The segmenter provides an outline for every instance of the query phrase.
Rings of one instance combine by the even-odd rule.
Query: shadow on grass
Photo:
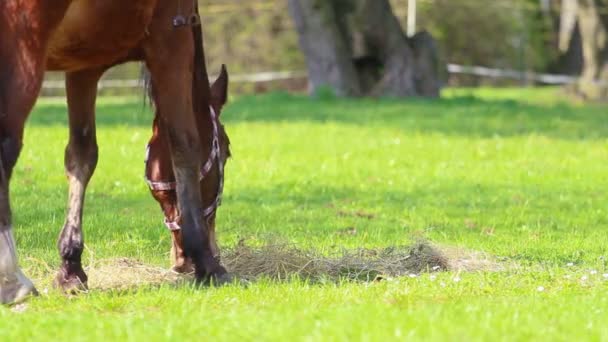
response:
[[[608,137],[608,120],[605,119],[604,108],[598,105],[575,106],[566,104],[541,105],[503,99],[487,100],[465,95],[437,100],[411,99],[406,100],[390,99],[345,99],[325,98],[317,99],[280,93],[266,95],[241,97],[228,105],[222,117],[229,130],[231,125],[246,122],[272,123],[277,122],[298,122],[319,123],[334,122],[353,125],[388,128],[410,132],[435,133],[450,135],[487,137],[498,136],[514,136],[534,134],[545,135],[562,139],[598,139]],[[117,102],[104,103],[103,98],[98,108],[98,126],[128,126],[151,127],[152,114],[149,108],[145,108],[141,100],[135,99],[123,103]],[[30,125],[66,125],[66,110],[63,104],[39,104],[31,117]]]

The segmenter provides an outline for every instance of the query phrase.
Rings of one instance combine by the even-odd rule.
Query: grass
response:
[[[408,244],[420,236],[436,243],[482,251],[519,264],[519,268],[498,272],[428,274],[370,284],[343,283],[312,284],[297,279],[282,283],[261,280],[245,288],[234,286],[199,290],[168,285],[124,291],[97,291],[72,299],[52,291],[20,308],[0,308],[0,336],[9,340],[39,339],[104,340],[161,340],[178,338],[336,340],[380,340],[388,338],[415,340],[533,340],[608,340],[608,329],[604,323],[607,311],[608,185],[608,123],[603,106],[567,102],[554,88],[514,90],[448,90],[442,100],[362,100],[316,99],[280,94],[237,98],[222,114],[232,142],[234,158],[228,163],[225,200],[218,217],[221,244],[232,247],[241,239],[261,244],[274,238],[327,252],[346,247],[382,247]],[[169,235],[161,225],[161,214],[142,180],[144,147],[150,134],[151,115],[138,98],[101,98],[98,107],[98,132],[100,161],[88,193],[85,220],[86,262],[126,256],[157,266],[168,267]],[[59,265],[55,243],[64,218],[67,187],[63,170],[63,150],[67,136],[65,106],[62,101],[42,99],[29,120],[24,147],[12,184],[15,231],[23,267],[36,277],[40,289],[48,287],[48,275]]]

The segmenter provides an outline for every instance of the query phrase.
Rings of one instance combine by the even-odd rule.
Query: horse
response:
[[[101,1],[79,0],[0,0],[0,303],[15,303],[37,293],[35,287],[20,269],[13,236],[9,192],[10,179],[21,150],[25,123],[39,93],[45,70],[65,71],[69,122],[69,139],[65,152],[65,167],[69,186],[66,218],[57,245],[62,260],[55,284],[65,291],[86,289],[87,277],[82,267],[81,258],[84,246],[82,223],[85,192],[97,164],[98,150],[95,128],[95,106],[98,81],[107,69],[115,65],[132,61],[143,61],[150,72],[159,119],[168,141],[173,169],[184,256],[192,260],[196,283],[222,283],[231,281],[231,277],[215,256],[211,245],[209,224],[201,215],[203,208],[199,183],[202,150],[197,126],[210,122],[210,93],[197,0],[113,0]]]
[[[231,156],[230,147],[230,141],[224,127],[220,121],[221,111],[227,101],[228,87],[228,72],[223,64],[220,74],[211,87],[210,108],[210,115],[207,122],[202,120],[197,121],[199,135],[203,149],[202,160],[206,160],[200,171],[200,191],[202,200],[205,205],[202,215],[207,221],[209,229],[210,248],[215,258],[219,260],[220,252],[215,233],[215,213],[221,203],[224,180],[224,170],[227,160]],[[171,233],[172,238],[171,259],[173,263],[172,270],[178,273],[190,273],[194,271],[192,260],[186,256],[184,252],[180,218],[177,202],[175,176],[172,168],[169,141],[160,114],[157,110],[153,123],[153,133],[146,148],[145,167],[145,180],[152,196],[158,203],[164,215],[164,224]],[[147,85],[150,96],[153,100],[157,97],[151,85]]]

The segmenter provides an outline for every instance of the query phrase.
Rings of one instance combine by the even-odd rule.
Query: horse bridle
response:
[[[222,161],[219,140],[218,116],[212,106],[209,106],[213,130],[213,137],[211,151],[207,160],[201,169],[200,173],[199,182],[203,180],[210,172],[214,164],[217,164],[219,181],[217,193],[213,202],[203,210],[202,214],[208,223],[215,213],[217,209],[221,204],[224,181],[224,166]],[[173,28],[179,28],[185,26],[195,26],[200,25],[200,17],[198,13],[198,0],[193,0],[194,12],[187,17],[182,14],[181,0],[177,0],[177,13],[172,20]],[[173,191],[177,189],[177,182],[156,182],[151,180],[144,174],[144,179],[152,191]],[[165,226],[171,231],[180,231],[179,216],[174,221],[170,221],[165,217],[164,222]],[[147,146],[145,159],[146,169],[149,155],[149,145]]]
[[[212,106],[209,106],[213,132],[211,151],[205,163],[200,170],[199,182],[209,175],[209,174],[215,163],[217,165],[219,181],[218,188],[214,201],[203,210],[202,214],[208,223],[215,213],[217,209],[221,204],[224,184],[224,166],[221,157],[221,151],[219,141],[219,133],[218,116]],[[176,182],[151,181],[145,173],[144,179],[152,191],[171,191],[176,190],[177,186]],[[170,221],[165,217],[164,222],[165,226],[171,231],[177,231],[181,229],[178,216],[174,221]],[[147,167],[150,146],[148,144],[146,151],[145,163]]]

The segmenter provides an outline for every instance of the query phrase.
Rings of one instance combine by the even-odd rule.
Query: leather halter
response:
[[[217,193],[213,202],[203,210],[202,215],[208,222],[221,204],[224,182],[224,166],[222,161],[219,140],[218,116],[212,106],[209,106],[213,132],[211,151],[207,160],[200,170],[199,182],[208,176],[215,163],[217,164],[219,181]],[[145,173],[144,179],[152,191],[171,191],[176,190],[177,184],[175,181],[171,182],[153,181],[148,178]],[[179,217],[174,221],[169,221],[165,216],[164,225],[171,231],[179,231],[181,228],[178,222]],[[146,151],[145,164],[147,165],[150,147],[148,144]]]

